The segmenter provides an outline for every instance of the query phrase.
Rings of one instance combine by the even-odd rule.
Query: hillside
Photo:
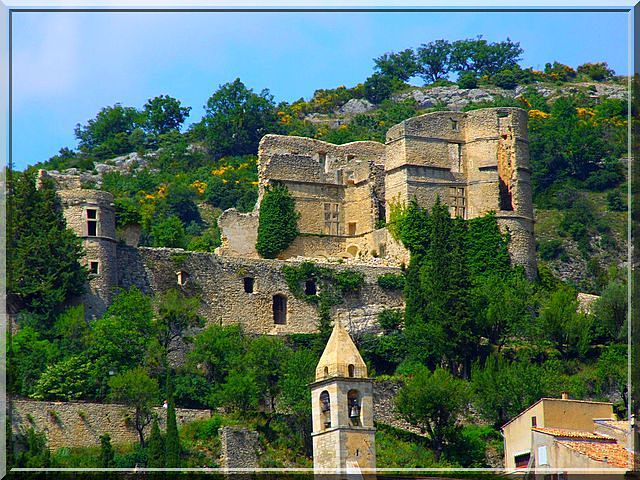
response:
[[[113,447],[103,436],[100,450],[48,452],[45,433],[35,431],[32,422],[16,433],[14,465],[29,466],[45,463],[66,466],[198,466],[215,464],[221,448],[216,429],[223,425],[242,425],[258,430],[263,466],[310,466],[311,396],[308,388],[340,307],[392,293],[401,301],[374,313],[375,330],[351,333],[372,379],[394,384],[394,412],[411,425],[411,433],[380,424],[376,433],[380,466],[499,466],[501,426],[540,398],[568,391],[574,399],[610,401],[619,415],[626,415],[626,160],[627,104],[623,82],[602,62],[573,67],[552,62],[541,72],[518,65],[521,48],[509,40],[496,45],[479,39],[453,42],[469,57],[434,61],[427,47],[377,57],[373,74],[357,86],[318,90],[310,98],[276,104],[267,89],[256,94],[238,79],[220,86],[206,102],[204,118],[182,129],[191,109],[170,96],[155,97],[139,108],[114,104],[76,128],[77,149],[63,148],[58,155],[12,176],[8,236],[8,297],[12,308],[7,379],[9,394],[39,400],[125,403],[136,412],[125,420],[139,431],[139,444]],[[408,264],[389,272],[372,266],[365,283],[364,266],[255,259],[261,277],[255,289],[249,260],[241,258],[230,268],[217,256],[179,251],[214,252],[221,242],[217,219],[224,210],[253,211],[258,193],[257,151],[260,140],[268,133],[315,138],[338,145],[360,140],[384,141],[387,129],[406,119],[434,111],[479,109],[487,107],[518,107],[527,111],[539,271],[537,278],[527,278],[523,269],[510,263],[509,236],[500,231],[495,214],[470,219],[452,218],[448,206],[437,201],[428,209],[415,202],[389,207],[389,231],[412,254]],[[131,253],[119,268],[151,275],[160,287],[146,290],[134,283],[118,283],[102,314],[89,320],[75,300],[101,271],[82,267],[82,242],[69,228],[52,180],[44,176],[36,189],[36,169],[80,176],[84,187],[114,194],[116,232],[122,236],[129,225],[141,225],[140,243],[145,249],[119,245]],[[278,335],[257,335],[223,314],[205,318],[203,306],[213,304],[229,313],[234,310],[221,297],[248,308],[236,317],[265,314],[270,327],[285,325],[287,301],[310,319],[306,330],[268,330]],[[296,207],[286,188],[269,189],[271,208],[262,207],[272,243],[295,233]],[[169,421],[175,407],[214,409],[213,419],[180,429]],[[168,398],[166,435],[153,426],[151,410]],[[578,291],[602,295],[587,310],[578,304]],[[226,278],[232,286],[230,297],[207,295],[224,291]],[[265,277],[278,284],[276,292],[260,286]],[[484,49],[494,51],[493,62],[482,63]],[[147,264],[126,261],[147,254]],[[207,283],[199,281],[199,270],[206,270]],[[428,85],[414,86],[420,76]]]

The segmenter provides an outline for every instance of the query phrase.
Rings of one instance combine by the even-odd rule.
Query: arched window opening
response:
[[[352,378],[355,376],[355,367],[353,364],[349,364],[348,367],[348,376]]]
[[[320,399],[320,408],[322,416],[323,428],[331,428],[331,416],[330,411],[331,413],[330,396],[326,390],[321,392],[319,399]]]
[[[324,369],[324,376],[326,379],[329,375],[329,370],[328,366],[325,366]]]
[[[315,280],[311,279],[310,279],[305,282],[305,294],[308,295],[316,295],[317,293],[317,288]]]
[[[360,395],[359,391],[355,390],[350,390],[347,396],[348,412],[348,416],[352,426],[361,426],[361,402]]]
[[[273,314],[274,324],[280,324],[282,325],[286,324],[287,310],[287,300],[286,296],[279,294],[273,296]]]
[[[188,282],[190,277],[188,273],[184,271],[178,271],[177,273],[176,271],[177,282],[179,286],[184,287]]]

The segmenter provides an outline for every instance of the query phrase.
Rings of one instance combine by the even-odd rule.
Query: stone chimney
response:
[[[564,400],[569,400],[569,393],[567,391],[563,391],[562,393],[561,391],[561,399]]]

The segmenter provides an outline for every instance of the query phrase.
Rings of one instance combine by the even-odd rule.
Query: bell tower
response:
[[[346,473],[375,474],[376,457],[375,450],[375,430],[373,422],[373,403],[372,380],[367,377],[367,367],[346,329],[337,321],[316,369],[315,381],[310,385],[312,401],[314,470],[332,470],[341,474],[338,478],[346,478]]]

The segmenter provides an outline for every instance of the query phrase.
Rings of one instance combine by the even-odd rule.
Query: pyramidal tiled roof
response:
[[[351,337],[339,320],[336,320],[333,330],[318,364],[316,370],[316,380],[321,380],[332,377],[346,377],[367,378],[367,367]]]

